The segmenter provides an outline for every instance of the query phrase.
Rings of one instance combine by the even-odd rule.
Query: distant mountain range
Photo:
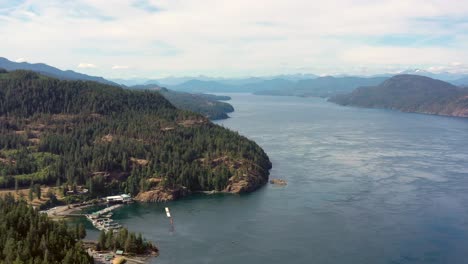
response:
[[[48,65],[43,63],[36,63],[32,64],[27,62],[14,62],[0,56],[0,68],[10,71],[17,70],[28,70],[40,73],[47,76],[59,79],[68,80],[82,80],[93,81],[105,84],[118,85],[118,84],[107,80],[101,77],[92,76],[68,70],[65,71]]]
[[[379,85],[371,87],[361,87],[348,94],[335,96],[329,99],[329,101],[342,105],[354,106],[370,108],[381,108],[398,110],[406,112],[411,112],[440,115],[464,117],[468,117],[468,89],[458,87],[446,82],[423,76],[413,75],[397,75],[385,81]]]
[[[445,72],[435,73],[420,69],[410,69],[397,73],[385,73],[368,76],[358,75],[348,75],[344,74],[331,76],[320,76],[312,74],[293,74],[257,77],[237,78],[220,78],[204,76],[184,77],[171,77],[155,79],[138,78],[126,79],[110,79],[113,81],[120,84],[128,86],[153,84],[165,87],[169,87],[174,90],[193,92],[249,92],[253,93],[262,91],[266,94],[270,94],[274,90],[286,89],[286,90],[297,89],[301,90],[301,87],[293,88],[294,84],[300,82],[324,77],[347,78],[363,78],[368,79],[390,77],[400,74],[407,74],[424,76],[449,82],[455,85],[462,86],[468,86],[468,74],[462,73],[455,73]],[[342,88],[335,88],[339,90]],[[286,91],[283,93],[288,94]]]
[[[172,90],[177,91],[193,93],[224,93],[237,92],[252,93],[260,95],[301,96],[307,96],[330,97],[340,94],[348,93],[361,86],[375,86],[393,76],[392,74],[381,74],[369,77],[363,76],[328,76],[322,77],[312,74],[292,74],[271,76],[238,78],[220,78],[204,76],[190,77],[171,77],[156,79],[137,78],[129,79],[114,79],[110,81],[100,77],[92,76],[68,70],[61,70],[43,63],[37,63],[33,64],[25,62],[18,63],[0,57],[0,67],[10,71],[20,69],[31,70],[51,77],[68,80],[85,80],[114,85],[134,86],[138,84],[162,87],[166,87]],[[418,69],[411,69],[401,72],[405,74],[424,76],[447,81],[455,85],[463,87],[468,87],[468,75],[448,72],[436,73]]]
[[[120,84],[128,86],[140,85],[155,84],[168,87],[180,85],[193,80],[218,83],[223,85],[227,85],[238,86],[249,84],[259,83],[263,81],[277,79],[281,79],[291,81],[296,81],[306,79],[311,79],[319,77],[313,74],[284,74],[282,75],[278,75],[257,77],[235,78],[221,78],[204,76],[184,77],[168,77],[156,79],[141,78],[119,79],[110,79],[113,81]]]
[[[393,74],[380,74],[372,76],[349,76],[345,75],[320,77],[312,74],[296,74],[294,75],[282,75],[267,77],[255,77],[235,79],[221,78],[213,78],[204,76],[192,77],[184,77],[178,78],[174,77],[151,80],[146,80],[143,84],[153,84],[166,87],[176,91],[181,91],[195,93],[227,93],[234,92],[253,93],[259,95],[298,96],[309,96],[328,97],[350,92],[356,88],[362,86],[374,86],[395,75]],[[431,77],[437,79],[448,81],[457,86],[468,86],[468,75],[444,72],[440,73],[434,73],[417,69],[403,71],[402,74],[407,74]],[[121,83],[126,83],[121,80],[115,80]],[[132,80],[137,82],[137,79]]]
[[[376,77],[372,78],[356,77],[340,77],[338,78],[329,76],[327,77],[319,77],[312,79],[293,80],[280,78],[266,79],[253,78],[234,81],[229,82],[225,81],[224,82],[193,79],[177,85],[168,85],[167,87],[175,91],[180,91],[194,93],[224,93],[237,92],[252,93],[260,95],[273,95],[296,96],[314,96],[327,97],[342,93],[347,93],[360,86],[367,85],[376,85],[388,78],[384,77]]]
[[[452,83],[458,86],[461,86],[468,87],[468,77],[463,77],[465,78],[462,78],[455,80],[450,83]]]
[[[455,84],[456,81],[463,78],[468,78],[468,74],[462,73],[456,73],[444,72],[434,73],[429,71],[418,69],[409,69],[411,70],[406,70],[399,73],[400,75],[404,74],[415,75],[424,76],[448,82]]]
[[[274,89],[255,92],[255,94],[262,95],[292,96],[297,96],[306,97],[310,96],[319,97],[328,97],[340,94],[348,93],[360,86],[370,86],[379,84],[388,78],[384,77],[374,77],[370,78],[356,77],[336,77],[328,76],[326,77],[320,77],[315,79],[301,80],[281,89]]]

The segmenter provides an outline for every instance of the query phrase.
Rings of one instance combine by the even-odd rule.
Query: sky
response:
[[[438,72],[468,73],[468,1],[462,0],[330,0],[322,1],[300,0],[63,0],[0,0],[0,56],[16,61],[41,62],[63,69],[68,69],[109,78],[133,78],[140,77],[153,78],[169,76],[194,76],[203,75],[221,77],[261,76],[298,73],[331,74],[358,74],[395,73],[403,70],[416,68]]]

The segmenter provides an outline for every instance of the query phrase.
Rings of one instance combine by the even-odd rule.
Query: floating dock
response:
[[[122,226],[110,218],[112,215],[112,211],[123,206],[122,204],[116,204],[93,213],[89,214],[86,215],[86,218],[92,223],[95,228],[99,230],[110,231],[117,231],[122,228]]]

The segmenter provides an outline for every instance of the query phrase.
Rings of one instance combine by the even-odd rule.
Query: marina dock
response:
[[[123,206],[122,204],[117,204],[105,208],[96,212],[89,214],[86,215],[86,218],[92,223],[95,228],[99,230],[110,231],[117,231],[122,228],[122,226],[116,222],[111,219],[112,215],[112,211]]]
[[[126,194],[114,196],[108,196],[105,200],[108,205],[114,204],[103,209],[93,213],[85,215],[88,220],[92,223],[95,228],[99,230],[110,231],[116,232],[122,228],[122,225],[119,224],[111,219],[112,215],[112,211],[123,206],[125,204],[133,202],[131,196]]]

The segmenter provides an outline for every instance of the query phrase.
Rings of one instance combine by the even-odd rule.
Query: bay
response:
[[[247,94],[230,94],[235,111],[229,119],[216,122],[257,142],[268,154],[273,163],[270,177],[285,179],[289,184],[284,187],[268,185],[253,193],[242,195],[198,195],[165,204],[134,204],[117,210],[113,218],[133,231],[140,232],[160,247],[161,256],[151,260],[155,263],[179,264],[190,263],[342,263],[376,264],[381,263],[468,263],[468,177],[468,119],[405,113],[386,110],[353,108],[338,106],[317,98],[258,96]],[[173,231],[163,210],[170,206],[175,226]],[[89,226],[89,237],[96,237],[98,233]]]

